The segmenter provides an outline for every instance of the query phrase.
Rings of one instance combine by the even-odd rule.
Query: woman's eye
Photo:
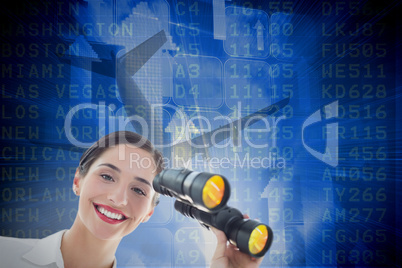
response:
[[[145,192],[142,190],[138,188],[133,188],[132,190],[138,194],[145,196],[146,196]]]
[[[104,174],[102,174],[101,177],[106,180],[109,181],[113,181],[113,179],[110,175]]]

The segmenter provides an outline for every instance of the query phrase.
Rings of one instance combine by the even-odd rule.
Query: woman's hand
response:
[[[211,229],[217,237],[217,246],[213,257],[211,263],[210,267],[213,268],[250,268],[259,267],[263,259],[264,258],[254,258],[249,255],[239,251],[237,247],[227,242],[227,238],[225,233],[215,228],[211,227]],[[246,215],[245,218],[249,218]]]

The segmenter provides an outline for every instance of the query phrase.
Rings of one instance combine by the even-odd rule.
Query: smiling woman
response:
[[[116,267],[115,252],[122,238],[136,229],[139,224],[148,221],[159,201],[159,194],[155,192],[152,186],[153,179],[163,168],[162,156],[147,139],[135,133],[126,131],[110,133],[96,142],[82,155],[73,180],[73,191],[79,198],[79,205],[78,212],[72,227],[68,230],[64,230],[42,239],[32,239],[0,238],[0,253],[3,267],[39,267],[51,265],[58,267]],[[150,165],[143,166],[130,164],[133,155],[152,160]]]
[[[163,170],[163,159],[161,153],[154,149],[150,141],[135,133],[124,131],[109,134],[96,142],[82,155],[73,180],[73,191],[79,198],[78,212],[73,224],[70,229],[61,231],[42,239],[21,239],[5,237],[0,237],[0,253],[1,267],[56,267],[60,268],[103,267],[117,267],[115,255],[118,246],[122,238],[133,232],[140,224],[148,221],[159,201],[159,194],[154,191],[153,184],[154,177]],[[256,259],[239,251],[233,246],[227,245],[227,238],[223,232],[212,228],[219,242],[211,262],[211,267],[258,267],[263,258]]]

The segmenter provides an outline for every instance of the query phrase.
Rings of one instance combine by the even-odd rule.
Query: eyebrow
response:
[[[134,179],[140,182],[144,183],[150,187],[153,188],[153,187],[150,182],[140,177],[136,177],[138,176],[134,177]]]
[[[121,173],[121,170],[116,166],[112,164],[108,163],[104,163],[97,165],[100,166],[106,166],[120,173]],[[136,176],[135,175],[134,179],[145,184],[146,184],[152,188],[153,188],[153,187],[149,181],[143,178]]]
[[[97,165],[100,166],[106,166],[120,173],[121,173],[121,170],[116,166],[112,164],[108,163],[104,163]]]

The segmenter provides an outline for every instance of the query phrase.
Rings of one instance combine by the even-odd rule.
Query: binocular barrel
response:
[[[273,233],[270,227],[257,221],[249,219],[245,219],[240,211],[234,208],[226,206],[228,200],[230,196],[230,186],[227,179],[220,175],[204,172],[197,172],[185,169],[166,169],[156,176],[153,182],[153,186],[156,192],[168,196],[176,198],[175,209],[185,216],[196,219],[203,225],[207,227],[212,226],[224,232],[231,243],[239,248],[239,250],[254,257],[262,257],[267,252],[271,245],[273,238]]]
[[[156,176],[153,182],[153,186],[156,192],[165,195],[177,198],[181,200],[185,200],[202,210],[207,211],[215,211],[225,206],[230,196],[230,186],[226,178],[222,176],[205,172],[197,172],[185,169],[166,169]]]

